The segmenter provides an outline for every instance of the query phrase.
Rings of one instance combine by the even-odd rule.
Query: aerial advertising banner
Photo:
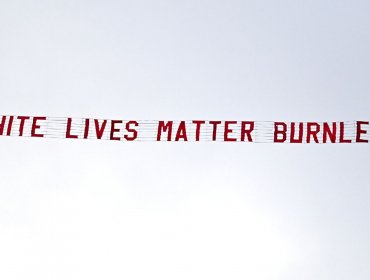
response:
[[[32,137],[39,138],[82,139],[106,140],[127,142],[140,141],[179,142],[195,142],[199,141],[206,142],[234,142],[257,143],[318,143],[322,144],[331,143],[369,143],[369,121],[310,122],[235,120],[134,120],[83,118],[12,115],[0,115],[0,136]]]

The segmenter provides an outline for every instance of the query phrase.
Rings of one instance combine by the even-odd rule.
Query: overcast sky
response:
[[[0,278],[50,280],[79,279],[203,279],[307,280],[348,279],[366,280],[370,278],[370,145],[296,145],[225,143],[180,143],[85,141],[0,137]],[[185,1],[55,1],[0,1],[0,114],[88,117],[128,119],[187,119],[329,121],[370,119],[370,1],[248,1],[189,0]]]

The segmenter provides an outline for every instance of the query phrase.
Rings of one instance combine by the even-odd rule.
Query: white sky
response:
[[[370,171],[370,145],[292,145],[213,143],[126,143],[1,137],[0,145],[0,279],[72,279],[282,279],[286,280],[307,279],[370,279]],[[0,1],[0,113],[130,119],[181,119],[330,120],[369,120],[370,98],[370,1],[191,1]]]

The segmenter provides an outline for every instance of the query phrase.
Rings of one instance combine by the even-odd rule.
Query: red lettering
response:
[[[72,118],[68,118],[67,123],[66,138],[75,139],[79,137],[77,135],[73,135],[71,134],[72,122]]]
[[[114,136],[114,133],[119,132],[120,132],[120,129],[115,127],[116,124],[120,124],[123,122],[120,120],[112,120],[111,123],[111,129],[110,136],[110,140],[114,140],[119,141],[122,139],[120,137]]]
[[[336,124],[334,121],[332,124],[332,128],[330,128],[328,123],[324,122],[326,123],[323,123],[323,143],[327,143],[327,140],[328,136],[332,144],[336,142]]]
[[[200,133],[201,125],[206,123],[204,122],[206,121],[198,120],[193,120],[193,124],[196,124],[196,136],[195,140],[198,141],[200,140]]]
[[[314,122],[308,122],[307,125],[307,140],[306,138],[307,143],[310,143],[311,141],[311,135],[315,142],[315,143],[319,143],[319,141],[317,135],[319,133],[320,129],[320,125],[318,123]]]
[[[9,136],[11,135],[12,126],[14,118],[14,116],[10,116],[8,124],[7,133],[6,135]]]
[[[168,131],[167,137],[167,141],[171,141],[172,129],[172,127],[173,121],[168,121],[165,125],[165,122],[163,121],[159,121],[158,125],[157,136],[157,141],[161,141],[161,133],[164,132]]]
[[[98,119],[94,119],[95,128],[96,132],[97,139],[101,139],[103,135],[107,122],[107,120],[103,120],[103,122],[101,126],[100,127],[99,121]]]
[[[84,139],[87,139],[89,135],[89,129],[90,121],[89,119],[85,119],[85,124],[84,135]]]
[[[28,116],[18,116],[17,119],[20,120],[19,132],[19,136],[23,136],[24,125],[26,120],[30,119],[30,117]]]
[[[185,121],[181,121],[178,128],[175,138],[175,141],[180,141],[178,140],[183,139],[184,141],[188,141],[186,131],[186,126]]]
[[[6,121],[6,116],[2,116],[2,120],[0,124],[0,135],[3,135],[5,123]]]
[[[293,121],[291,124],[290,139],[290,143],[302,143],[303,141],[303,132],[304,128],[303,127],[303,123],[301,122],[299,123],[298,134],[298,139],[295,139],[295,124]]]
[[[209,123],[212,125],[213,129],[212,137],[212,141],[216,141],[217,135],[217,127],[220,123],[221,125],[221,121],[210,121]]]
[[[252,136],[251,132],[252,133],[254,129],[254,122],[252,121],[242,121],[241,124],[241,141],[244,142],[247,135],[247,138],[248,142],[253,142]],[[247,130],[247,126],[248,124],[249,128]]]
[[[287,124],[283,122],[275,122],[274,125],[274,142],[277,143],[282,143],[286,141],[287,135],[286,137],[287,128]],[[278,135],[282,135],[282,137],[283,138],[279,139]],[[282,127],[282,129],[279,129],[279,127]]]
[[[230,127],[229,129],[229,125],[236,124],[238,123],[235,121],[225,121],[224,136],[224,141],[229,142],[227,141],[231,141],[234,142],[238,140],[235,138],[231,138],[230,139],[229,134],[233,132],[233,131]]]
[[[136,127],[139,125],[138,122],[134,121],[130,121],[126,123],[126,130],[131,133],[133,133],[133,135],[132,136],[124,135],[124,138],[128,141],[133,141],[137,138],[138,134],[137,130],[129,127],[131,126],[129,125],[134,125]]]
[[[364,125],[369,125],[369,122],[363,121],[357,121],[356,138],[356,142],[359,143],[366,143],[370,142],[366,139],[361,139],[361,134],[367,134],[367,131],[362,129],[361,126]]]
[[[344,139],[344,133],[345,129],[344,122],[340,122],[340,137],[339,142],[342,143],[350,143],[353,141],[349,139]]]
[[[33,120],[31,132],[31,137],[44,137],[44,135],[42,134],[37,134],[36,131],[38,128],[39,130],[41,126],[36,123],[39,121],[46,120],[46,117],[34,117]]]

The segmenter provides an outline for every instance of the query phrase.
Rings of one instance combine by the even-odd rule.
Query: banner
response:
[[[245,120],[238,121],[234,120],[131,120],[84,118],[8,115],[1,115],[0,120],[0,136],[71,139],[85,139],[120,141],[124,142],[141,141],[176,142],[201,141],[260,143],[369,143],[369,121],[308,122],[261,121]]]

